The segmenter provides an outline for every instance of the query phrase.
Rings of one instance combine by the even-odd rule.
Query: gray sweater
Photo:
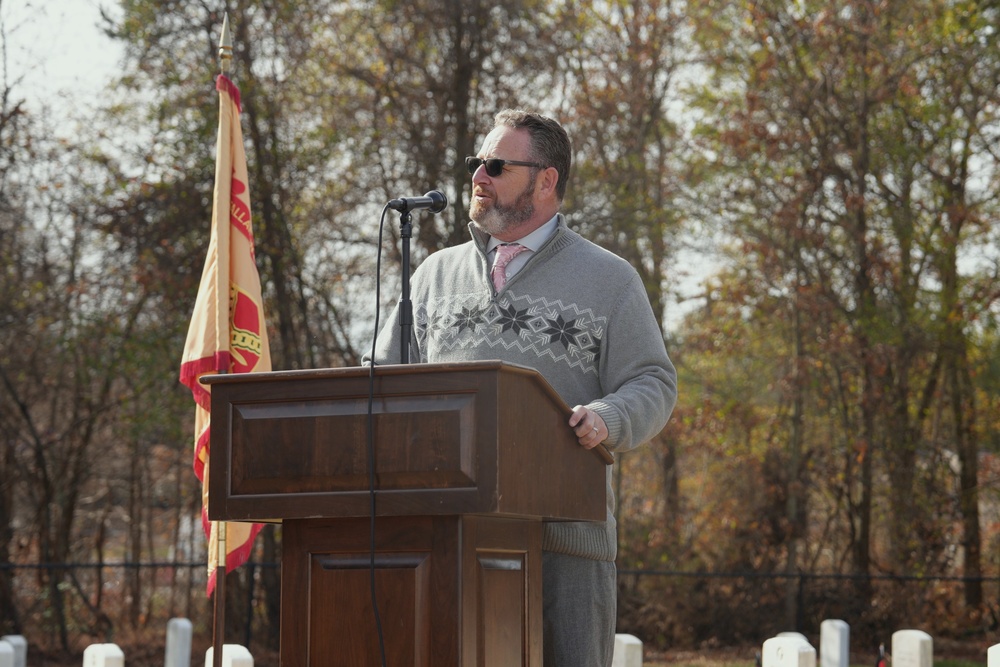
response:
[[[569,230],[561,214],[554,234],[497,295],[491,283],[485,249],[488,238],[470,223],[473,241],[432,254],[415,270],[410,287],[414,314],[410,362],[435,363],[495,359],[535,368],[570,406],[585,405],[602,416],[610,433],[604,443],[612,452],[629,450],[652,438],[665,426],[677,399],[676,372],[666,352],[661,333],[638,274],[629,263]],[[547,522],[542,543],[545,550],[600,560],[615,560],[617,545],[610,465],[607,474],[608,509],[606,522]],[[378,363],[399,363],[400,338],[397,307],[378,336],[375,356]]]

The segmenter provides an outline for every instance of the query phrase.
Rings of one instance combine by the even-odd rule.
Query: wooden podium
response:
[[[388,666],[542,666],[541,535],[544,520],[605,520],[606,449],[583,450],[566,423],[571,410],[535,370],[496,362],[378,366],[375,371],[370,411],[368,367],[207,376],[212,391],[209,519],[231,521],[282,521],[281,663],[286,667],[379,665],[383,645]],[[374,591],[380,625],[371,602]]]

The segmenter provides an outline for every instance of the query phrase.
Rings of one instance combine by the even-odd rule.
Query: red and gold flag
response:
[[[240,91],[226,75],[219,75],[215,84],[220,96],[219,124],[216,151],[216,167],[210,242],[181,363],[180,381],[191,390],[195,403],[194,472],[202,484],[202,519],[208,540],[208,595],[214,590],[218,561],[218,522],[208,521],[210,390],[198,381],[199,376],[216,373],[241,373],[272,370],[263,307],[261,286],[255,260],[246,160],[240,121]],[[225,522],[226,556],[225,571],[230,571],[247,561],[261,524]]]

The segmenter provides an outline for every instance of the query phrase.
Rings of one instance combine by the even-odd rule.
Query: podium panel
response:
[[[371,599],[373,576],[387,664],[408,666],[503,667],[541,664],[541,521],[482,516],[384,517],[376,522],[374,564],[372,569],[369,522],[363,519],[286,521],[283,528],[281,659],[283,665],[341,667],[381,664],[378,628]]]
[[[370,419],[368,412],[369,374],[367,367],[206,376],[212,395],[209,519],[214,520],[259,521],[321,517],[366,517],[370,511],[368,463],[370,446],[374,451],[377,511],[380,516],[480,513],[571,520],[605,520],[606,465],[612,458],[602,447],[584,450],[567,424],[571,410],[535,370],[497,362],[475,362],[464,364],[427,364],[377,367]]]

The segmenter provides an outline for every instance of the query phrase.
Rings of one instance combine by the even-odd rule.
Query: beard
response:
[[[514,229],[531,218],[535,211],[532,199],[537,175],[527,185],[510,204],[503,204],[494,198],[490,203],[482,203],[474,199],[470,207],[470,217],[477,227],[491,236],[496,236]]]

